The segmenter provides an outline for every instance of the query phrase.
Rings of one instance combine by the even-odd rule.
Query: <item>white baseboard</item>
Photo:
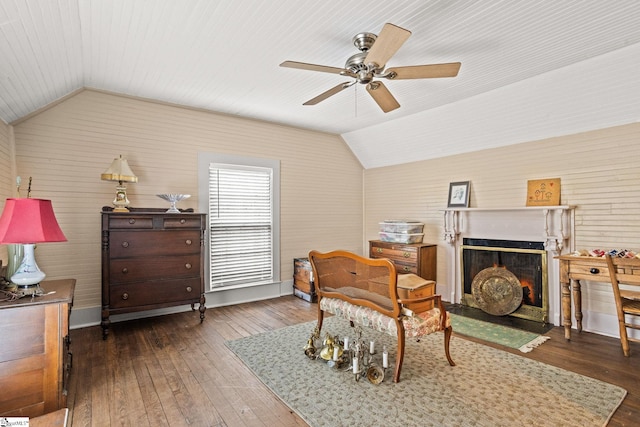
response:
[[[293,279],[285,281],[271,284],[226,290],[220,290],[205,293],[207,308],[212,308],[251,302],[274,298],[293,294]],[[71,312],[70,321],[70,329],[74,329],[100,325],[101,319],[101,306],[95,306],[93,307],[73,308]],[[110,321],[113,323],[130,320],[188,311],[192,310],[190,305],[178,306],[110,316]],[[198,306],[196,303],[196,311]]]

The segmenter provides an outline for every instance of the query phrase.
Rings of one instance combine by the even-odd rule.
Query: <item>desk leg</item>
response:
[[[565,339],[570,340],[571,336],[571,295],[570,282],[566,281],[561,283],[561,300],[562,304],[563,324],[565,331]]]
[[[583,318],[581,306],[581,285],[579,280],[572,280],[573,297],[574,305],[574,311],[577,327],[578,332],[582,332],[582,320]]]

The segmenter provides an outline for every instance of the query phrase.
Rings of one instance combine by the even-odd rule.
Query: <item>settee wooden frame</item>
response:
[[[440,294],[414,299],[402,299],[398,298],[397,281],[397,273],[394,265],[390,260],[383,258],[373,259],[363,257],[347,251],[339,250],[323,253],[314,250],[309,253],[309,258],[313,271],[318,301],[318,314],[317,331],[321,330],[324,317],[322,298],[332,298],[342,300],[353,306],[366,307],[391,319],[395,322],[397,333],[397,354],[393,382],[399,382],[404,357],[405,335],[404,318],[408,316],[403,313],[403,305],[433,300],[435,307],[422,317],[439,316],[436,331],[444,331],[444,347],[447,360],[451,366],[456,366],[450,355],[449,347],[452,330],[447,313],[442,303]],[[349,319],[353,327],[354,319]]]

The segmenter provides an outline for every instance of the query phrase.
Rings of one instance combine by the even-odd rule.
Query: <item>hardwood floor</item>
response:
[[[100,326],[71,330],[73,363],[68,399],[70,426],[307,426],[304,422],[264,386],[224,345],[224,341],[316,319],[316,306],[292,296],[227,307],[207,309],[205,322],[200,325],[198,312],[190,312],[112,324],[109,339],[103,341]],[[552,339],[530,353],[524,353],[494,345],[517,354],[621,386],[629,392],[608,426],[636,426],[640,417],[640,344],[632,343],[630,359],[623,356],[619,340],[588,333],[573,333],[570,343],[565,340],[562,328],[556,327],[547,333]],[[278,355],[265,355],[266,362]]]

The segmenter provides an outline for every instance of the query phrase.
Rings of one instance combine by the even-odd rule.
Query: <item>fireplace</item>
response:
[[[496,315],[507,315],[547,323],[549,312],[549,298],[547,266],[547,255],[544,242],[472,238],[464,238],[461,247],[462,279],[463,294],[460,302],[464,305],[481,308],[491,314],[497,314],[492,310],[487,310],[487,304],[500,308],[507,307],[506,311]],[[491,286],[499,286],[500,290],[492,294],[489,303],[483,298],[480,289],[486,289],[478,285],[485,277],[489,277],[489,272],[492,280],[502,282]]]

